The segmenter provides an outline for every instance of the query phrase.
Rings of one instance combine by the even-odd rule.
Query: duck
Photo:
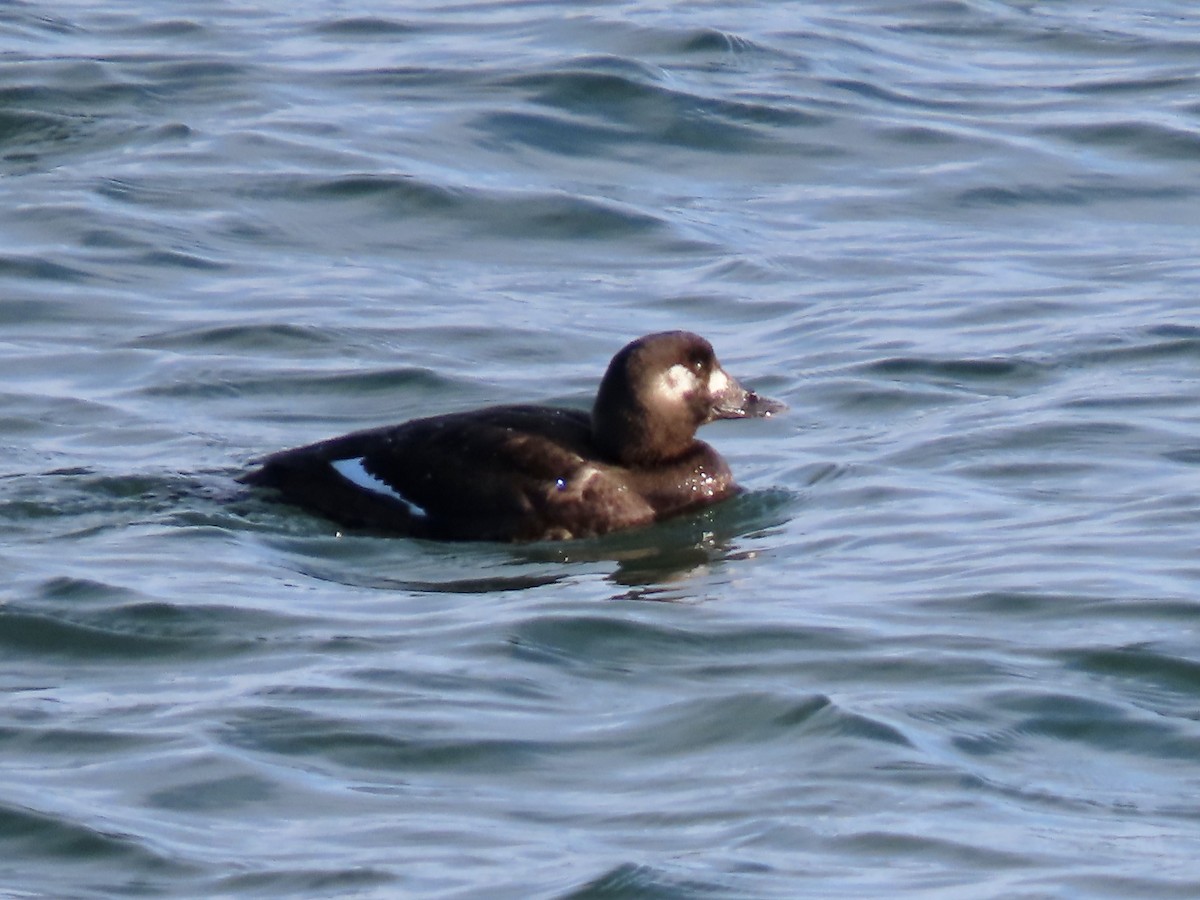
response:
[[[709,341],[689,331],[668,331],[641,336],[616,352],[601,380],[591,411],[538,405],[504,405],[438,415],[356,432],[268,455],[240,480],[344,527],[401,536],[448,541],[532,542],[583,539],[645,526],[726,500],[741,491],[721,454],[695,436],[699,427],[720,419],[772,418],[787,407],[744,387],[721,366]]]

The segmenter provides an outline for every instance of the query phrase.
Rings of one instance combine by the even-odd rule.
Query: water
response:
[[[1200,892],[1199,312],[1200,16],[1192,3],[842,2],[817,5],[484,3],[380,6],[276,5],[11,3],[0,10],[0,632],[0,891],[10,897],[216,896],[671,897],[1182,897]],[[706,428],[750,493],[707,514],[603,541],[510,548],[339,536],[327,523],[241,493],[233,479],[257,455],[357,428],[500,401],[586,404],[611,353],[634,335],[681,326],[708,336],[731,372],[792,406],[788,417]]]

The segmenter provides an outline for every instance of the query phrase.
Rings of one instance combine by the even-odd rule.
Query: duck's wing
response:
[[[626,488],[607,466],[595,464],[588,414],[575,410],[514,406],[420,419],[389,428],[361,432],[270,456],[250,481],[279,489],[285,498],[346,525],[382,529],[411,535],[453,539],[525,540],[579,537],[652,521],[654,512]]]

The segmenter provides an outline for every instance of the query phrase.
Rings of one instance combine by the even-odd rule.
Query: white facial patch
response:
[[[720,367],[716,367],[712,372],[709,379],[709,393],[714,396],[719,396],[729,389],[731,382],[730,378]]]
[[[420,507],[403,496],[384,481],[365,469],[363,457],[335,460],[331,462],[332,468],[348,481],[365,490],[400,501],[414,517],[425,518],[427,513]]]
[[[674,364],[661,376],[659,388],[662,392],[672,396],[681,396],[696,389],[697,381],[695,374],[690,368],[682,364]]]

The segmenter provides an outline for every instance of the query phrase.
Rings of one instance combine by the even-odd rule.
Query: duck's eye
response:
[[[705,359],[699,355],[690,359],[690,369],[698,375],[703,373],[705,369]]]

